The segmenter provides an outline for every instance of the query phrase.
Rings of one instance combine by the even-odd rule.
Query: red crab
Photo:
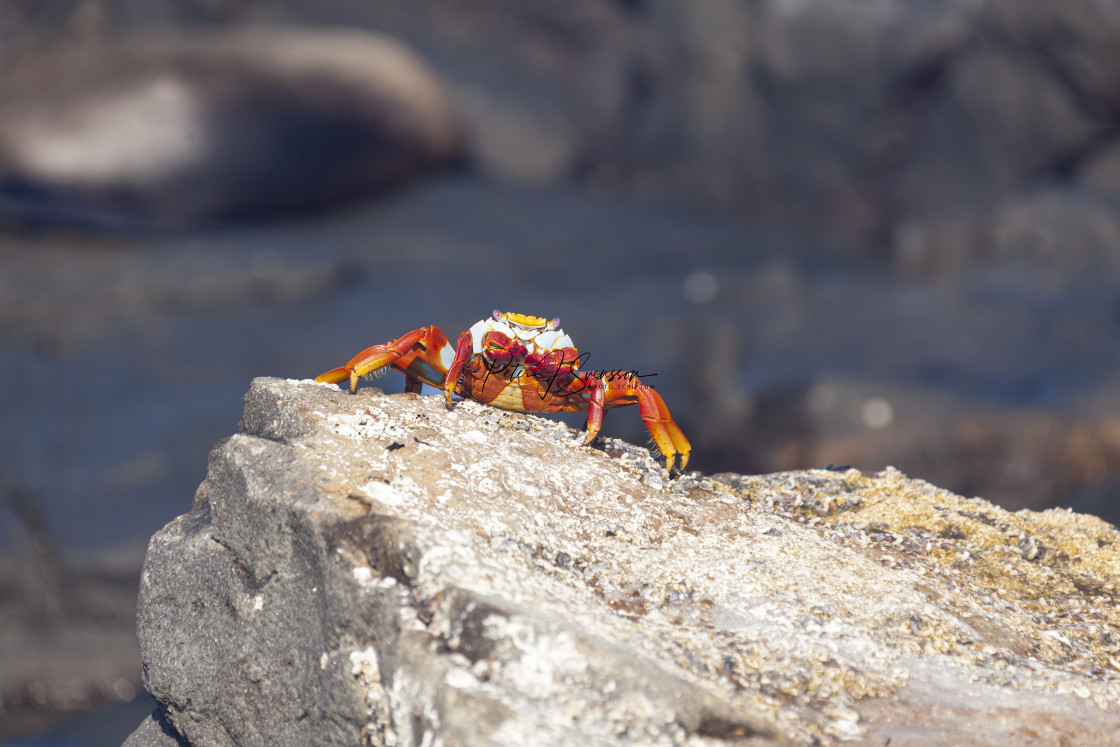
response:
[[[454,393],[481,403],[520,412],[588,412],[585,444],[590,444],[599,432],[605,410],[637,404],[639,413],[658,448],[666,458],[667,468],[683,470],[689,460],[690,446],[659,394],[632,372],[600,372],[579,370],[580,357],[570,338],[559,328],[559,320],[494,311],[491,318],[482,320],[461,334],[454,349],[445,334],[436,325],[418,329],[385,344],[372,346],[358,354],[345,365],[322,374],[315,381],[337,383],[349,380],[350,391],[356,391],[359,379],[388,365],[406,374],[405,391],[419,393],[423,382],[443,390],[450,409]]]

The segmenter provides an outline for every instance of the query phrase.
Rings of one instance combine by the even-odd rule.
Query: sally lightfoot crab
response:
[[[585,444],[590,444],[599,432],[605,410],[637,404],[642,419],[671,472],[675,467],[683,471],[689,459],[690,446],[659,394],[632,372],[603,372],[579,370],[580,355],[570,339],[559,327],[559,321],[495,310],[491,318],[481,320],[460,335],[454,348],[445,334],[436,325],[418,329],[390,342],[365,349],[343,366],[323,373],[315,381],[330,383],[349,381],[350,391],[355,392],[360,378],[388,366],[405,373],[405,392],[420,392],[423,382],[443,390],[450,409],[453,394],[508,410],[532,413],[563,412],[587,412]]]

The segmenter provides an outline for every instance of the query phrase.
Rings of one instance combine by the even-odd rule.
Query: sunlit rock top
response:
[[[814,470],[759,476],[670,477],[646,450],[609,438],[583,448],[575,430],[548,419],[461,402],[448,412],[440,398],[362,389],[355,395],[309,382],[257,379],[248,393],[240,433],[216,446],[193,509],[153,536],[144,572],[138,620],[147,686],[161,705],[128,744],[164,744],[175,731],[194,743],[443,744],[802,744],[851,740],[866,744],[1007,743],[1029,733],[1049,742],[1104,743],[1120,730],[1120,556],[1116,529],[1094,517],[1059,511],[1010,514],[982,500],[962,498],[898,473]]]

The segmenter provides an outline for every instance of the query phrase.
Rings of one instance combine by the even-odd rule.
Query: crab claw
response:
[[[316,377],[315,381],[319,383],[326,383],[337,384],[348,379],[352,370],[345,367],[339,367],[326,372]]]
[[[355,356],[344,366],[327,371],[316,378],[317,382],[337,384],[348,379],[351,393],[356,391],[359,379],[386,366],[390,366],[406,374],[406,391],[419,392],[422,383],[443,388],[447,372],[447,367],[451,360],[451,350],[447,338],[439,328],[434,326],[415,330],[397,339],[384,344],[369,347]]]

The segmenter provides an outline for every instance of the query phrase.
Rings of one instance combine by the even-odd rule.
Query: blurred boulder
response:
[[[811,0],[688,4],[656,1],[637,5],[634,41],[628,52],[627,77],[604,141],[595,146],[588,174],[624,191],[641,191],[823,237],[840,246],[883,246],[908,226],[948,218],[960,225],[960,212],[983,212],[1015,192],[1064,180],[1103,147],[1116,141],[1120,5],[1088,1],[1065,4],[1028,0],[973,3],[950,0]]]
[[[1085,190],[1051,189],[1028,194],[1017,195],[994,210],[990,233],[990,249],[1001,257],[1033,260],[1046,269],[1050,278],[1076,282],[1086,274],[1106,282],[1114,282],[1120,275],[1120,211],[1115,203]]]
[[[1120,78],[1120,8],[1115,3],[1099,0],[1068,0],[1059,4],[1043,0],[992,0],[975,5],[980,12],[980,30],[994,45],[1004,45],[1019,53],[1033,56],[1037,62],[1051,71],[1086,110],[1115,116],[1120,113],[1120,99],[1116,96]]]
[[[990,213],[1011,196],[1078,180],[1090,190],[1117,190],[1113,152],[1120,141],[1120,4],[1094,0],[990,0],[730,0],[691,4],[666,0],[518,3],[511,0],[481,0],[463,6],[426,0],[403,3],[206,3],[206,10],[186,0],[153,0],[149,17],[129,11],[124,0],[103,0],[105,24],[112,29],[164,24],[279,22],[307,26],[343,17],[350,23],[391,30],[422,48],[461,102],[474,161],[484,173],[506,180],[539,184],[579,181],[605,191],[668,201],[825,239],[849,250],[886,250],[902,236],[910,247],[944,247],[952,256],[911,262],[909,269],[954,266],[983,248],[984,233],[966,242],[946,241],[990,220]],[[23,12],[26,28],[50,25]]]
[[[143,555],[143,546],[133,543],[105,550],[60,556],[45,528],[28,536],[15,553],[0,555],[0,743],[7,745],[58,720],[59,716],[95,706],[133,701],[140,689],[140,662],[134,634],[135,618],[131,611],[137,595],[137,578]],[[0,497],[0,510],[11,506],[14,492]],[[6,485],[0,485],[6,492],[16,490]]]
[[[474,161],[484,173],[501,179],[539,184],[579,181],[605,191],[669,201],[820,238],[849,250],[886,250],[902,236],[913,250],[915,236],[926,236],[925,248],[944,247],[952,256],[911,262],[908,269],[953,266],[984,248],[984,233],[963,243],[944,240],[983,225],[1007,198],[1079,179],[1089,190],[1115,191],[1114,159],[1120,115],[1120,4],[1089,0],[1056,3],[1045,0],[726,0],[708,3],[592,1],[577,3],[483,0],[463,6],[427,0],[358,6],[339,0],[319,4],[213,3],[208,15],[184,0],[152,0],[171,24],[278,22],[311,25],[342,17],[355,24],[391,30],[422,48],[460,101]],[[121,0],[103,0],[107,27],[120,29],[155,23],[124,11]],[[277,53],[249,56],[275,61]]]
[[[464,144],[458,114],[435,75],[406,46],[384,35],[344,30],[152,33],[122,38],[55,43],[3,51],[0,81],[0,215],[6,219],[103,225],[184,224],[282,213],[328,205],[375,190],[391,188],[410,176],[458,157]]]
[[[1111,143],[1095,152],[1085,160],[1078,174],[1079,181],[1087,187],[1114,198],[1120,196],[1120,141]]]

